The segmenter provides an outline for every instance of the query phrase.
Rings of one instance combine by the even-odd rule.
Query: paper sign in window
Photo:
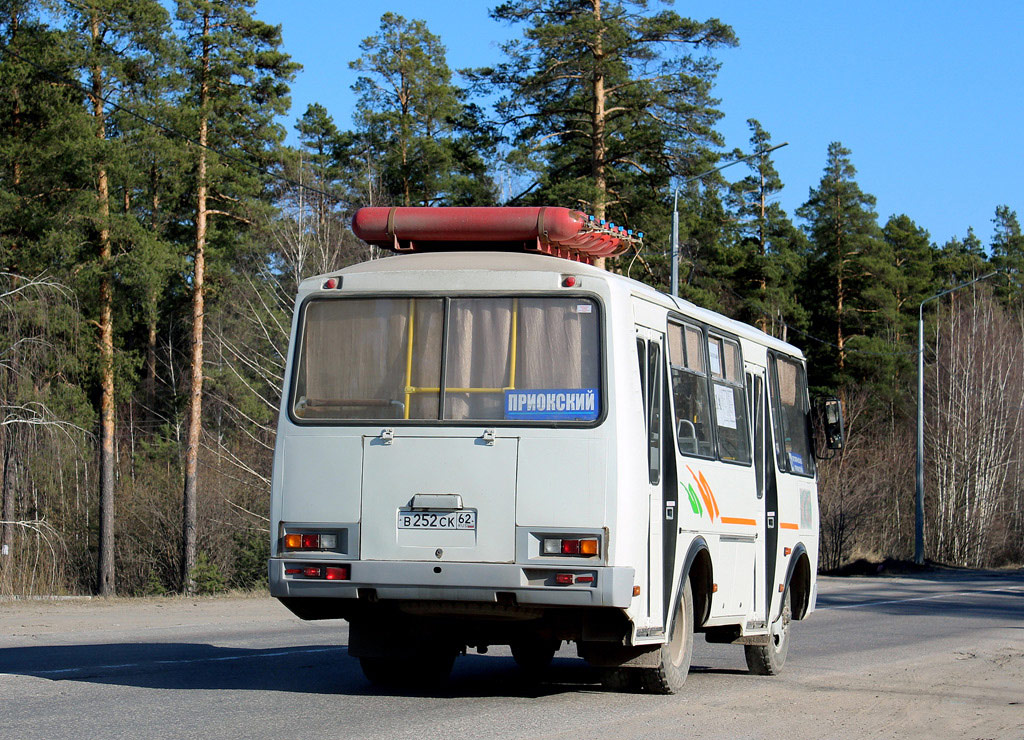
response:
[[[720,352],[718,341],[710,341],[708,346],[709,352],[709,359],[712,374],[722,375]]]
[[[731,387],[723,386],[716,384],[714,388],[718,426],[733,429],[737,429],[737,422],[734,391]]]

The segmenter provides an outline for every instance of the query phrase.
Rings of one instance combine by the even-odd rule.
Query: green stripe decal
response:
[[[703,512],[700,501],[692,484],[687,484],[687,493],[690,504],[693,511],[696,515],[701,516]]]

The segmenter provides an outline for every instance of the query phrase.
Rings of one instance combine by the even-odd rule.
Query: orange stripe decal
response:
[[[719,517],[720,515],[716,500],[713,493],[702,472],[699,472],[699,481],[703,486],[709,495],[714,506],[714,517]]]
[[[738,524],[743,525],[756,526],[757,522],[753,519],[729,517],[721,517],[720,520],[722,524]]]
[[[799,528],[798,524],[795,523],[781,522],[779,526],[783,529],[792,530],[798,530]]]

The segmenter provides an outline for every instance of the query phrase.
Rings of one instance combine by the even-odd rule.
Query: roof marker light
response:
[[[338,282],[337,278],[331,278],[327,279],[324,283],[324,288],[329,289],[336,289],[338,286]]]
[[[566,276],[562,282],[563,287],[570,288],[575,287],[577,281],[574,276]]]

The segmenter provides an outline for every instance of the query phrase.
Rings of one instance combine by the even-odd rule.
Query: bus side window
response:
[[[806,377],[803,365],[795,360],[772,354],[770,358],[770,378],[773,424],[775,439],[776,457],[780,470],[799,475],[810,476],[814,475],[814,462],[811,453],[809,425],[809,406],[807,398]]]
[[[719,458],[725,461],[747,463],[751,462],[746,400],[744,387],[740,346],[736,341],[711,335],[708,341],[719,453]]]
[[[654,342],[649,342],[648,349],[649,368],[648,373],[648,428],[649,450],[649,479],[651,484],[659,484],[661,475],[661,432],[662,426],[661,411],[662,377],[661,368],[660,345]]]
[[[715,455],[708,382],[704,348],[706,347],[701,329],[692,326],[669,323],[668,328],[669,354],[671,373],[671,384],[675,414],[675,426],[679,450],[682,454],[709,458]]]

